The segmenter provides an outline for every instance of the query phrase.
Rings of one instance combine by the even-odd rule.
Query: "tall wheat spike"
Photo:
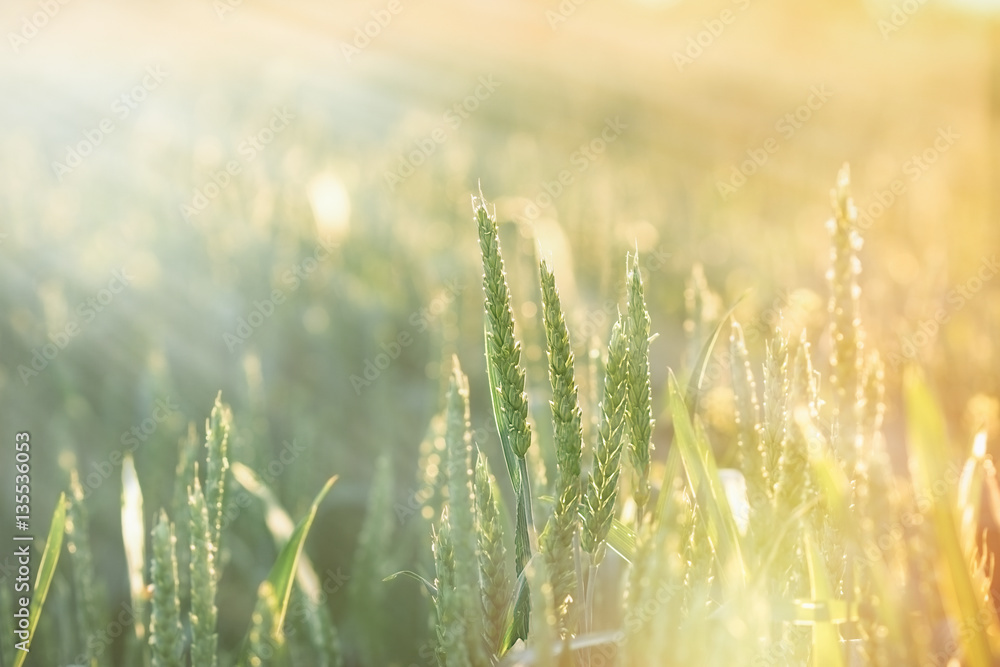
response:
[[[528,412],[528,403],[525,391],[525,373],[520,361],[521,347],[514,334],[514,325],[510,294],[500,250],[498,229],[494,213],[489,210],[485,201],[481,198],[474,201],[484,270],[483,284],[485,295],[485,309],[489,323],[488,344],[489,354],[494,361],[500,376],[501,384],[499,397],[505,418],[511,446],[516,456],[522,459],[525,455],[531,443],[530,431],[527,420]]]
[[[626,360],[627,346],[620,317],[611,331],[603,398],[601,406],[602,416],[594,464],[584,502],[583,513],[582,546],[591,556],[591,564],[596,567],[604,559],[606,537],[610,528],[617,498],[624,420],[625,384],[627,380]]]
[[[630,442],[629,450],[632,466],[635,472],[634,494],[637,510],[637,525],[641,524],[650,493],[649,474],[652,430],[654,423],[652,413],[649,359],[650,317],[645,303],[644,292],[637,253],[630,263],[627,258],[627,278],[628,302],[625,324],[625,333],[628,342],[626,396],[626,413],[629,424]]]
[[[165,513],[162,509],[152,533],[153,557],[151,568],[151,577],[153,592],[152,599],[149,643],[152,650],[152,667],[180,667],[184,664],[183,655],[184,644],[183,633],[180,621],[180,606],[178,596],[178,579],[176,555],[176,543],[173,528]]]
[[[830,382],[834,392],[833,413],[839,433],[837,454],[847,466],[849,474],[853,472],[857,454],[858,407],[862,401],[860,379],[863,361],[862,354],[863,345],[860,317],[860,290],[858,279],[861,269],[858,255],[862,242],[857,226],[857,212],[849,193],[850,177],[849,167],[845,164],[838,173],[836,186],[831,193],[834,216],[827,222],[831,236],[831,267],[827,274],[831,292],[829,306],[832,347],[830,357],[831,374]]]
[[[209,419],[206,424],[206,472],[205,495],[211,530],[211,543],[219,550],[221,544],[220,540],[227,474],[229,466],[228,455],[228,446],[232,420],[231,410],[221,402],[221,391],[217,396]]]
[[[490,211],[480,192],[480,197],[473,199],[484,271],[483,282],[488,329],[486,335],[488,364],[496,374],[496,395],[491,397],[499,407],[501,440],[510,451],[504,454],[516,459],[508,470],[516,496],[515,553],[515,568],[519,576],[532,556],[534,532],[529,474],[525,456],[531,444],[531,435],[528,423],[528,402],[525,390],[525,373],[520,360],[520,343],[515,339],[510,290],[506,280],[499,242],[499,235],[494,211]],[[530,611],[530,599],[525,588],[515,608],[515,623],[514,638],[527,639]]]
[[[211,540],[211,530],[208,510],[195,466],[193,470],[193,487],[189,488],[187,493],[190,512],[189,530],[191,574],[191,606],[189,616],[192,637],[191,650],[192,664],[202,666],[215,667],[218,661],[216,628],[217,610],[215,601],[218,576],[215,569],[215,548]]]
[[[506,624],[507,605],[513,593],[508,569],[507,554],[503,539],[502,520],[494,492],[495,482],[490,473],[486,457],[480,451],[477,457],[475,475],[480,577],[482,582],[482,597],[484,632],[488,648],[496,656],[501,653],[503,636]]]
[[[548,353],[550,382],[552,390],[551,406],[558,473],[556,507],[542,536],[541,547],[552,582],[552,595],[562,637],[570,634],[569,613],[577,587],[574,541],[577,532],[581,489],[582,417],[574,371],[574,357],[553,274],[544,261],[540,263],[540,278],[543,300],[543,311]]]
[[[475,665],[488,663],[483,639],[482,606],[482,593],[479,577],[479,558],[475,519],[475,502],[467,379],[462,372],[457,358],[455,356],[447,399],[446,424],[446,442],[448,466],[449,510],[450,533],[454,559],[454,574],[455,592],[461,616],[467,623],[466,641],[470,658]]]

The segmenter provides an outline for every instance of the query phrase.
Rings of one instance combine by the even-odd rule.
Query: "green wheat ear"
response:
[[[620,316],[612,330],[609,348],[603,400],[601,406],[602,415],[593,469],[583,506],[582,546],[591,556],[591,564],[596,567],[604,558],[606,538],[610,528],[616,503],[624,422],[625,384],[627,380],[626,360],[627,346]]]
[[[541,546],[552,581],[552,593],[561,633],[564,637],[571,632],[568,618],[570,606],[576,593],[577,585],[574,540],[577,530],[581,488],[582,416],[574,374],[574,357],[553,273],[543,260],[540,264],[540,278],[543,300],[543,311],[548,353],[550,382],[552,390],[551,406],[558,472],[556,506],[541,539]]]
[[[455,560],[448,513],[449,507],[444,508],[432,537],[432,544],[436,574],[434,604],[436,615],[435,631],[437,660],[440,667],[472,667],[466,642],[465,621],[461,614],[461,601],[455,589]]]
[[[211,531],[207,506],[197,474],[197,464],[193,470],[193,488],[189,488],[187,493],[190,512],[189,537],[190,541],[191,585],[191,607],[189,615],[192,639],[191,650],[192,664],[213,667],[217,664],[217,643],[216,628],[217,610],[215,600],[218,579],[215,567],[215,548],[211,541]]]
[[[219,552],[226,481],[226,476],[229,466],[227,455],[229,438],[232,424],[232,415],[228,407],[221,402],[221,391],[217,396],[209,419],[206,424],[206,470],[205,497],[208,510],[211,532],[211,542]]]
[[[649,361],[650,317],[646,306],[637,253],[628,264],[627,282],[628,298],[627,314],[625,321],[625,334],[628,342],[626,396],[626,413],[629,424],[630,440],[629,452],[636,478],[634,496],[637,508],[637,524],[641,524],[650,493],[649,476],[651,437],[654,422],[652,415]]]
[[[466,639],[470,658],[475,665],[489,662],[483,645],[482,594],[479,577],[479,558],[475,519],[475,503],[467,379],[461,370],[457,357],[455,357],[447,400],[445,435],[448,465],[449,510],[450,530],[454,559],[455,592],[462,615],[467,624]]]
[[[480,451],[477,457],[475,475],[480,577],[482,581],[482,596],[485,639],[494,656],[499,656],[503,651],[502,642],[505,633],[507,607],[513,593],[507,562],[507,554],[504,542],[501,516],[495,494],[495,481],[490,473],[486,457]]]
[[[176,540],[173,529],[165,513],[162,509],[152,533],[153,558],[151,568],[151,578],[153,590],[151,608],[150,635],[149,641],[152,651],[152,667],[182,667],[184,642],[180,618],[180,606],[178,596],[178,579],[176,553]]]
[[[77,629],[83,639],[95,636],[102,624],[101,615],[98,610],[97,595],[95,588],[96,579],[88,531],[88,514],[84,499],[84,492],[77,472],[74,468],[71,472],[70,489],[70,500],[68,504],[65,532],[65,541],[71,564],[72,582],[73,593],[77,602],[75,606]],[[98,658],[89,642],[84,642],[87,644],[84,650],[86,664],[92,665]],[[101,665],[106,661],[100,660]]]
[[[525,372],[520,362],[521,346],[515,337],[510,291],[508,287],[499,245],[499,237],[495,214],[489,211],[484,199],[474,200],[484,271],[483,283],[485,295],[485,309],[489,323],[488,350],[500,377],[500,400],[513,452],[521,459],[525,456],[531,443],[530,431],[527,423],[528,403],[525,391]]]
[[[480,197],[473,199],[484,272],[485,309],[488,323],[486,335],[487,365],[490,377],[491,397],[510,478],[516,495],[515,554],[515,566],[517,574],[521,574],[532,556],[534,529],[532,514],[530,484],[525,456],[531,444],[531,434],[527,419],[528,401],[525,392],[525,373],[520,361],[520,344],[515,340],[510,291],[506,281],[495,214],[489,210],[480,192]],[[527,639],[530,613],[530,599],[527,588],[523,588],[515,607],[512,640]]]

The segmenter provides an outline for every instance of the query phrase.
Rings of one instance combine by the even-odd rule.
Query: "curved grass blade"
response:
[[[746,294],[740,296],[719,321],[710,337],[704,343],[689,380],[686,392],[685,400],[691,419],[696,414],[701,392],[701,388],[712,353],[725,325],[746,296]]]
[[[691,488],[695,494],[699,509],[706,515],[708,536],[718,561],[722,581],[739,588],[745,587],[745,565],[742,554],[738,529],[720,478],[715,458],[708,443],[697,436],[689,416],[687,405],[682,395],[672,370],[669,375],[669,402],[674,423],[675,437],[675,447],[679,449],[681,459]]]
[[[1000,643],[995,638],[1000,636],[996,613],[992,605],[982,605],[977,597],[968,564],[968,559],[962,548],[956,511],[948,494],[936,494],[933,489],[940,481],[940,474],[948,468],[947,437],[944,417],[939,406],[918,370],[908,366],[904,375],[904,403],[906,408],[907,438],[910,451],[910,466],[916,492],[932,499],[929,514],[939,552],[937,562],[942,599],[951,619],[962,624],[963,631],[959,633],[963,656],[971,667],[983,667],[994,664],[993,658],[1000,655]],[[966,619],[979,619],[983,622],[969,623]]]
[[[279,554],[269,574],[260,587],[257,606],[266,605],[265,610],[270,610],[270,636],[274,639],[280,640],[299,559],[302,553],[305,541],[320,504],[338,477],[336,476],[330,478],[315,498],[307,515],[301,519],[288,541]],[[245,665],[249,663],[250,641],[246,639],[239,664]],[[270,609],[272,599],[276,608]]]
[[[626,525],[616,518],[613,518],[606,540],[607,545],[611,548],[630,564],[632,564],[636,556],[636,535],[632,528]]]
[[[239,462],[232,462],[231,469],[234,479],[249,492],[259,498],[265,505],[265,521],[278,549],[284,548],[294,532],[295,524],[272,491],[251,468]],[[301,589],[312,602],[318,602],[320,595],[320,585],[319,578],[308,556],[304,554],[299,557],[296,579]]]
[[[417,581],[424,585],[432,596],[437,596],[437,587],[431,582],[424,577],[415,572],[408,570],[403,570],[387,576],[381,581],[386,582],[390,582],[401,576],[408,577]]]
[[[26,660],[47,594],[54,575],[61,551],[66,519],[66,502],[65,493],[61,493],[54,511],[44,549],[39,563],[29,609],[29,622],[27,638],[23,644],[25,648],[17,651],[12,667],[21,667]]]
[[[813,624],[812,654],[810,663],[811,667],[847,667],[841,645],[839,631],[831,620],[824,620]],[[834,592],[821,554],[810,531],[804,535],[806,556],[809,573],[812,597],[814,601],[828,604],[835,599]]]

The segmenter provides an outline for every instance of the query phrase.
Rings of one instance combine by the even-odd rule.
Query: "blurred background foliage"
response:
[[[662,409],[667,366],[682,367],[702,328],[749,290],[737,316],[769,332],[783,308],[786,328],[808,327],[822,357],[829,192],[839,165],[850,161],[857,206],[870,213],[898,179],[904,188],[863,233],[864,320],[871,342],[891,359],[942,309],[948,321],[910,354],[928,368],[962,444],[985,419],[996,437],[1000,326],[1000,279],[987,280],[959,307],[948,297],[1000,249],[1000,34],[995,4],[926,2],[910,15],[888,2],[685,2],[305,1],[76,2],[61,6],[34,35],[17,42],[38,3],[10,0],[0,10],[5,37],[0,63],[0,421],[7,453],[17,430],[32,432],[35,522],[49,515],[74,466],[89,489],[90,531],[100,583],[113,607],[128,597],[119,515],[121,469],[108,461],[166,398],[175,405],[134,450],[148,518],[170,503],[178,451],[191,422],[202,426],[219,389],[236,417],[232,456],[264,474],[275,461],[269,481],[293,517],[301,516],[327,476],[341,476],[317,518],[309,548],[318,572],[350,572],[378,455],[387,454],[395,481],[393,537],[381,569],[427,571],[430,557],[421,510],[420,444],[442,402],[442,375],[454,351],[470,376],[476,441],[497,461],[500,453],[486,394],[480,266],[469,196],[480,188],[497,207],[536,423],[545,423],[548,393],[536,271],[538,251],[552,258],[579,359],[586,359],[591,336],[605,341],[622,288],[624,251],[639,248],[656,339],[651,347],[654,399]],[[221,642],[233,646],[246,629],[255,592],[275,554],[259,508],[251,505],[228,527],[219,602]],[[388,583],[380,622],[393,629],[389,660],[408,665],[427,637],[428,602],[416,583],[399,579]],[[69,174],[55,166],[107,117],[114,128]],[[889,365],[887,434],[899,468],[899,369]],[[771,139],[777,148],[727,197],[718,186]],[[695,266],[716,296],[694,322],[686,307]],[[196,214],[185,208],[235,159],[241,170]],[[246,140],[266,128],[277,108],[292,119],[250,158]],[[276,289],[284,298],[243,341],[237,329]],[[62,333],[69,339],[35,376],[19,370]],[[914,163],[948,127],[957,138],[924,169]],[[337,625],[351,622],[347,591],[328,596]],[[126,289],[99,303],[116,270],[132,277]],[[165,71],[162,82],[135,99],[148,67]],[[0,511],[8,516],[11,478],[0,480]],[[115,103],[125,93],[136,102],[124,119]],[[728,410],[708,419],[725,436]],[[548,458],[551,433],[535,429]],[[670,431],[656,430],[662,456]]]

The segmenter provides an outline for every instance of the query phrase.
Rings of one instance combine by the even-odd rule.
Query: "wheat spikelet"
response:
[[[467,623],[466,639],[470,660],[477,665],[488,662],[483,644],[482,603],[482,592],[479,579],[479,559],[475,519],[475,503],[467,380],[462,372],[457,357],[453,361],[453,369],[447,399],[446,422],[446,443],[448,466],[449,512],[450,531],[454,562],[454,585],[461,616]]]
[[[763,380],[764,389],[763,408],[763,416],[760,432],[760,445],[763,462],[763,472],[765,489],[769,497],[773,498],[779,475],[779,462],[784,453],[787,443],[787,406],[789,384],[788,369],[788,354],[787,343],[779,333],[767,344]]]
[[[582,546],[591,556],[592,566],[599,565],[604,556],[606,537],[610,528],[616,503],[624,422],[625,381],[627,376],[626,363],[627,345],[620,317],[612,329],[604,388],[604,398],[601,405],[602,415],[597,448],[594,459],[594,465],[584,502],[583,514]]]
[[[180,606],[178,596],[178,580],[176,554],[176,542],[173,530],[165,512],[161,510],[157,523],[152,532],[153,558],[151,567],[152,595],[149,645],[152,649],[152,667],[181,667],[184,661],[182,655],[184,644],[183,633],[180,621]]]
[[[500,253],[498,230],[494,213],[490,212],[484,199],[474,200],[484,272],[483,283],[485,295],[485,309],[489,323],[488,342],[489,353],[499,373],[501,386],[499,398],[513,451],[520,459],[525,456],[531,442],[530,432],[527,421],[528,403],[524,390],[525,382],[525,373],[520,363],[521,345],[515,338],[510,290],[507,284],[503,260]]]
[[[540,265],[540,277],[543,299],[543,310],[548,353],[550,382],[552,389],[551,407],[557,460],[558,479],[556,490],[556,508],[541,539],[541,546],[552,581],[552,593],[562,636],[569,634],[568,614],[577,586],[575,555],[573,544],[577,529],[581,489],[582,417],[574,374],[574,357],[553,274],[543,260]]]
[[[75,602],[76,625],[84,648],[84,658],[90,664],[92,660],[97,660],[104,665],[105,660],[96,656],[93,647],[87,639],[95,635],[102,623],[98,605],[98,596],[95,586],[96,579],[88,531],[89,519],[84,499],[84,492],[76,469],[70,471],[70,500],[68,504],[65,537],[66,549],[71,558],[72,585]]]
[[[861,268],[857,254],[863,244],[857,229],[857,212],[849,193],[850,176],[849,167],[845,164],[838,174],[836,187],[831,192],[834,215],[827,224],[831,234],[831,266],[828,275],[831,291],[829,307],[832,346],[830,358],[831,373],[830,380],[834,392],[833,413],[840,436],[836,443],[838,456],[846,463],[849,473],[853,472],[856,456],[856,439],[858,424],[858,407],[862,401],[860,379],[863,361],[862,354],[863,345],[860,318],[860,290],[858,279]]]
[[[449,508],[445,507],[432,537],[433,552],[436,572],[434,605],[436,614],[435,634],[436,640],[436,656],[441,667],[471,667],[472,663],[470,659],[466,640],[465,621],[461,613],[462,602],[455,588],[455,571],[456,565],[450,530]]]
[[[480,452],[477,457],[475,475],[480,577],[482,581],[482,600],[485,638],[489,649],[496,655],[500,653],[506,621],[507,606],[512,594],[512,589],[508,570],[506,549],[504,545],[501,518],[494,492],[495,482],[490,474],[486,457]]]
[[[217,610],[215,600],[218,577],[215,568],[215,550],[211,540],[211,531],[208,511],[195,466],[193,470],[193,486],[187,493],[190,512],[189,534],[190,538],[191,588],[191,607],[189,615],[192,636],[191,653],[193,664],[208,667],[214,667],[217,663],[217,638],[215,630],[216,626]]]
[[[208,510],[211,530],[211,541],[218,553],[219,551],[227,472],[229,467],[227,451],[232,421],[232,416],[228,407],[221,403],[221,391],[217,396],[209,419],[206,424],[206,470],[205,497]]]
[[[737,430],[737,449],[738,463],[747,483],[747,494],[752,516],[756,515],[761,509],[767,498],[763,473],[763,461],[760,448],[760,411],[756,391],[756,387],[744,340],[742,329],[738,323],[733,322],[730,337],[731,370]]]
[[[630,442],[629,450],[632,466],[635,472],[634,497],[637,508],[637,526],[641,522],[650,493],[649,472],[652,430],[653,426],[649,364],[650,318],[646,305],[637,253],[627,268],[628,307],[625,322],[625,333],[628,342],[626,396],[626,413],[629,424]]]

